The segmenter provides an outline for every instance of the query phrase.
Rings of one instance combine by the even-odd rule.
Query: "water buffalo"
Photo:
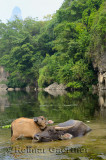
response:
[[[36,117],[32,119],[22,117],[17,119],[12,122],[11,127],[11,137],[12,135],[11,140],[13,141],[20,138],[25,137],[33,138],[35,134],[38,134],[36,133],[40,132],[46,128],[48,123],[50,123],[50,124],[54,122],[51,120],[47,121],[45,117],[41,116],[37,117]]]
[[[46,142],[55,140],[70,139],[76,137],[82,136],[89,132],[90,130],[91,132],[91,128],[85,124],[81,121],[75,120],[71,120],[67,121],[63,123],[61,123],[56,126],[49,126],[43,131],[34,135],[34,141],[37,142]]]

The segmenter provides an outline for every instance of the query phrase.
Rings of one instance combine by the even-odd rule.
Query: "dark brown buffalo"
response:
[[[37,117],[36,117],[32,119],[22,117],[17,119],[12,122],[11,127],[11,134],[12,132],[11,137],[12,135],[11,140],[13,141],[20,138],[25,137],[30,138],[34,138],[34,135],[40,132],[46,128],[48,123],[53,123],[53,121],[51,120],[47,121],[45,117],[41,116]]]
[[[70,120],[68,121],[67,121],[63,123],[61,123],[56,126],[49,126],[43,131],[34,135],[34,138],[35,142],[46,142],[55,140],[70,139],[75,137],[79,137],[84,135],[90,131],[91,131],[91,128],[81,121],[75,120]]]

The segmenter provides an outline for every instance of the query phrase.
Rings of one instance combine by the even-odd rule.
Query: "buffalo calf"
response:
[[[40,132],[46,128],[48,123],[51,123],[51,121],[47,121],[45,117],[41,116],[37,117],[33,118],[35,119],[23,118],[25,117],[19,118],[17,119],[12,122],[11,127],[11,134],[12,132],[11,137],[12,135],[11,140],[13,141],[20,138],[25,137],[33,138],[35,134],[38,134],[36,133]]]

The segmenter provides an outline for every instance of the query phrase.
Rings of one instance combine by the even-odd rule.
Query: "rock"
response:
[[[3,66],[0,66],[0,81],[2,84],[7,81],[7,77],[9,76],[9,73],[5,71],[5,70]]]
[[[100,72],[98,75],[98,80],[99,86],[99,90],[106,90],[106,72],[102,73]]]
[[[59,84],[55,82],[55,83],[52,84],[43,90],[54,96],[63,95],[67,93],[68,92],[64,89],[68,88],[64,85],[62,84]]]
[[[8,91],[14,91],[14,88],[8,88]]]
[[[18,88],[15,88],[15,91],[20,91],[22,89]]]
[[[96,55],[93,59],[93,65],[94,69],[98,70],[98,89],[101,90],[106,90],[106,52],[102,52],[102,53]]]
[[[26,92],[30,92],[30,87],[28,85],[26,88]]]
[[[61,84],[59,84],[55,82],[56,83],[51,84],[51,85],[44,89],[45,91],[52,90],[65,90],[67,87],[65,85]]]
[[[106,107],[106,90],[100,90],[99,93],[99,104],[101,108],[104,107]]]
[[[5,83],[7,80],[7,78],[9,75],[7,71],[6,73],[3,66],[0,66],[0,92],[5,92],[6,93],[7,88],[8,88],[6,84]]]
[[[100,61],[98,63],[98,68],[101,73],[105,73],[106,71],[106,52],[102,53],[100,57]]]

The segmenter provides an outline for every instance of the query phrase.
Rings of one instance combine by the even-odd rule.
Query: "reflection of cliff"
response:
[[[99,118],[100,119],[105,120],[106,118],[106,90],[99,90],[98,99],[99,110],[96,110],[95,112],[95,116]],[[97,94],[96,92],[95,94]]]

